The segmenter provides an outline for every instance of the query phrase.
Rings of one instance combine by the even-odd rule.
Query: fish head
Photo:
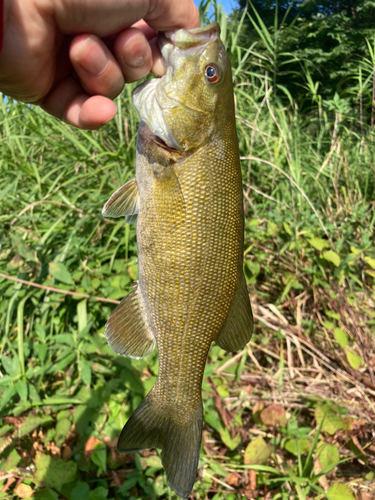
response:
[[[150,80],[139,86],[133,92],[133,103],[142,121],[147,124],[151,132],[163,145],[181,152],[193,151],[207,143],[217,131],[219,114],[225,114],[229,106],[233,106],[232,81],[230,63],[225,49],[219,37],[220,31],[218,24],[214,23],[207,26],[187,31],[182,29],[169,33],[159,34],[158,39],[167,73],[161,78]]]

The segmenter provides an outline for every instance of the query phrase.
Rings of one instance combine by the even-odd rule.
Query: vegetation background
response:
[[[229,17],[215,1],[203,0],[200,9],[203,22],[211,11],[221,26],[222,37],[232,61],[239,142],[242,162],[246,213],[244,266],[255,315],[255,334],[245,350],[233,356],[213,345],[207,365],[203,387],[205,416],[200,469],[191,499],[290,499],[367,500],[374,498],[375,484],[375,353],[375,209],[374,107],[375,103],[375,2],[368,0],[307,0],[300,2],[260,0],[240,5]],[[137,277],[135,226],[101,217],[101,208],[112,192],[133,176],[138,118],[131,105],[131,85],[127,85],[117,102],[119,112],[114,120],[99,132],[75,130],[40,111],[0,96],[0,326],[1,330],[0,405],[0,499],[35,497],[39,500],[124,499],[176,498],[167,486],[159,457],[154,450],[120,456],[115,450],[116,438],[125,422],[154,383],[157,375],[157,354],[139,362],[114,355],[103,337],[105,321]]]

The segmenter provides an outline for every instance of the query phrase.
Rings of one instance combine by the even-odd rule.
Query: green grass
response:
[[[306,78],[306,99],[311,101],[311,111],[302,113],[293,99],[287,105],[275,95],[274,76],[257,58],[259,47],[243,48],[238,45],[241,24],[231,25],[220,10],[217,14],[234,68],[238,131],[243,172],[246,212],[244,267],[256,318],[253,341],[236,358],[217,347],[212,347],[203,384],[205,419],[200,467],[192,498],[234,499],[257,498],[304,499],[351,499],[357,489],[373,489],[375,458],[371,444],[374,421],[375,253],[374,247],[375,197],[374,130],[354,122],[352,109],[341,109],[340,99],[330,102],[319,101],[319,89]],[[107,345],[102,331],[115,303],[127,293],[137,276],[135,226],[101,217],[101,208],[112,192],[134,175],[135,143],[138,119],[130,103],[130,85],[117,101],[120,110],[115,120],[98,132],[77,131],[42,112],[1,97],[0,102],[0,273],[1,376],[0,381],[0,498],[17,498],[22,484],[34,491],[37,499],[113,498],[117,499],[176,498],[167,487],[159,458],[153,453],[118,455],[113,444],[126,420],[152,386],[157,374],[157,355],[138,361],[117,357]],[[6,275],[44,286],[39,288],[12,281]]]

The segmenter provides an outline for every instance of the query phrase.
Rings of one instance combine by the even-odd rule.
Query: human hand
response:
[[[20,101],[39,105],[47,112],[79,128],[97,129],[112,119],[116,112],[116,106],[112,101],[122,90],[125,82],[132,82],[145,76],[151,71],[160,76],[164,71],[156,41],[156,31],[169,31],[179,28],[191,29],[199,25],[198,12],[192,0],[5,0],[4,22],[4,43],[0,58],[0,91]]]

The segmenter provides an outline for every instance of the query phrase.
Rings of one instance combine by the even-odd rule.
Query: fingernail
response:
[[[147,56],[147,52],[146,41],[143,36],[134,36],[124,47],[122,56],[125,64],[131,67],[138,67],[142,66],[145,61]]]
[[[83,41],[81,46],[78,46],[78,50],[77,54],[76,59],[79,65],[85,70],[90,73],[94,75],[100,75],[105,69],[108,63],[108,58],[106,53],[101,45],[99,40],[96,36],[92,35],[84,41]]]

